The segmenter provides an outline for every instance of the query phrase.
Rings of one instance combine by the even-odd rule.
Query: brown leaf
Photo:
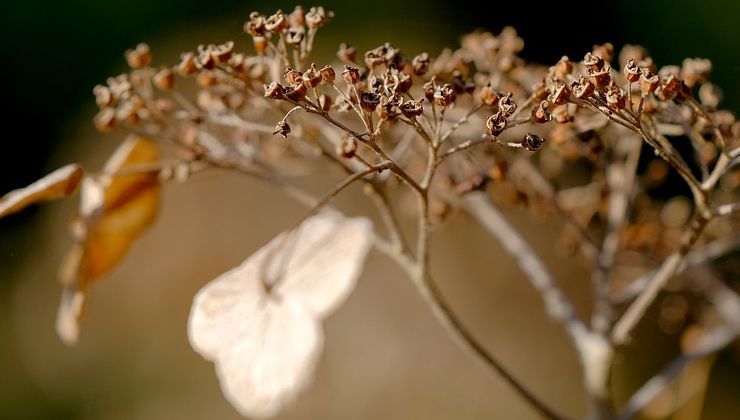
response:
[[[54,200],[75,193],[83,175],[83,170],[78,164],[70,164],[58,169],[26,187],[11,191],[5,195],[0,200],[0,218],[18,212],[31,205],[41,202]]]
[[[74,229],[78,241],[70,251],[60,273],[65,287],[57,319],[57,332],[66,344],[75,344],[79,333],[79,324],[84,314],[88,286],[94,281],[104,276],[122,260],[134,242],[156,217],[160,199],[160,187],[156,170],[135,170],[159,160],[157,144],[146,138],[130,137],[119,147],[106,164],[102,175],[96,178],[88,177],[83,180],[81,191],[80,209]]]

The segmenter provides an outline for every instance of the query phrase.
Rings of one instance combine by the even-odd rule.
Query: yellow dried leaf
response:
[[[83,170],[78,164],[70,164],[58,169],[26,187],[9,192],[0,199],[0,218],[20,211],[29,206],[40,202],[53,200],[73,194],[77,189],[83,175]]]
[[[79,226],[75,229],[78,241],[68,255],[61,272],[65,288],[57,320],[57,331],[66,344],[73,344],[77,341],[79,325],[84,313],[87,290],[90,283],[104,276],[122,260],[134,242],[156,217],[160,199],[160,187],[156,170],[140,171],[134,169],[160,160],[157,145],[151,140],[138,137],[130,137],[119,147],[106,164],[103,175],[96,178],[87,178],[83,181],[80,204]]]

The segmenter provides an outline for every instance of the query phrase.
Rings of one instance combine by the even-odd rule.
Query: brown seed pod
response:
[[[489,134],[495,137],[499,135],[505,130],[507,122],[506,117],[501,111],[499,111],[488,118],[486,122],[486,129]]]
[[[535,151],[541,147],[545,143],[545,139],[536,134],[531,133],[527,133],[522,140],[522,146],[526,149],[530,151]]]

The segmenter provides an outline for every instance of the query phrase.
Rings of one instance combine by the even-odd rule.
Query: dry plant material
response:
[[[3,196],[0,202],[0,218],[20,211],[31,205],[47,201],[52,201],[75,193],[83,176],[83,170],[78,164],[70,164],[58,169],[28,186],[24,188],[12,191]]]
[[[64,342],[71,344],[77,341],[79,334],[79,325],[83,317],[90,283],[101,278],[122,260],[134,242],[153,221],[158,211],[160,198],[160,187],[157,172],[145,166],[159,160],[159,151],[156,143],[147,138],[131,137],[121,144],[106,164],[101,174],[88,176],[83,180],[81,190],[80,209],[71,229],[76,241],[67,256],[62,272],[62,279],[64,287],[57,320],[57,331]]]
[[[224,393],[232,404],[245,416],[262,418],[274,415],[310,383],[316,362],[323,346],[322,320],[342,304],[354,287],[373,238],[371,222],[364,218],[347,219],[336,212],[318,214],[307,219],[297,228],[279,235],[237,267],[220,276],[201,289],[195,297],[189,321],[189,335],[192,346],[205,358],[214,362]]]
[[[496,34],[479,31],[464,36],[458,48],[410,56],[388,41],[363,53],[343,42],[336,53],[341,65],[309,60],[318,33],[334,16],[327,9],[297,7],[289,13],[251,13],[243,29],[252,42],[252,51],[239,51],[240,42],[204,45],[182,53],[180,63],[159,66],[145,43],[125,53],[131,72],[110,78],[93,90],[99,110],[93,122],[100,131],[126,133],[153,139],[128,140],[102,174],[85,176],[73,252],[60,315],[60,332],[66,343],[75,341],[89,283],[105,274],[119,261],[156,212],[160,182],[183,181],[200,168],[226,168],[263,180],[310,208],[300,224],[203,289],[196,298],[190,323],[193,347],[216,365],[225,394],[241,413],[252,416],[273,416],[308,384],[322,342],[320,320],[340,305],[352,288],[369,243],[400,265],[450,337],[502,377],[544,418],[568,418],[553,404],[537,397],[469,331],[435,283],[430,268],[429,241],[436,227],[463,209],[503,246],[542,299],[549,316],[565,328],[583,368],[581,380],[589,401],[588,414],[591,419],[633,418],[688,364],[724,348],[740,332],[738,311],[718,311],[730,301],[740,307],[736,291],[728,287],[700,292],[713,303],[697,308],[662,299],[665,286],[685,270],[711,266],[713,261],[738,249],[740,126],[731,112],[720,109],[722,91],[710,82],[711,61],[687,58],[680,66],[657,67],[643,47],[629,45],[617,52],[611,44],[596,45],[579,60],[563,57],[551,66],[525,62],[519,55],[525,43],[510,26]],[[610,380],[615,356],[631,342],[632,331],[642,322],[653,322],[669,334],[696,327],[704,333],[698,350],[686,352],[647,382],[623,408],[615,407]],[[533,213],[564,225],[557,251],[586,263],[592,273],[582,283],[592,289],[591,319],[581,319],[548,267],[498,207]],[[366,221],[316,212],[329,205],[332,198],[359,183],[368,198],[368,212],[375,212],[384,227],[373,232]],[[330,173],[343,178],[319,198],[289,181],[295,174]],[[1,203],[28,203],[54,196],[47,185],[59,182],[73,190],[74,177],[58,175],[40,183],[41,196],[32,188]],[[687,322],[682,313],[716,310],[720,315]],[[317,229],[340,235],[325,244],[306,232]],[[657,299],[666,311],[656,321],[644,315]],[[167,144],[168,156],[159,156],[156,144]],[[416,229],[402,227],[412,213]],[[291,262],[300,255],[306,265]]]

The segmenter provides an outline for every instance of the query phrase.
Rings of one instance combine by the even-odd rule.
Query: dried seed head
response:
[[[641,92],[643,97],[647,96],[651,93],[653,93],[660,84],[660,80],[659,76],[652,74],[648,68],[644,68],[641,73],[639,81]]]
[[[108,132],[114,129],[116,125],[116,112],[111,108],[104,108],[96,114],[93,121],[95,128],[102,132]]]
[[[427,100],[431,102],[434,100],[434,95],[437,88],[436,80],[433,76],[432,79],[424,84],[423,87],[424,94]]]
[[[115,100],[109,88],[101,85],[94,86],[93,92],[96,100],[96,103],[100,109],[114,104]]]
[[[498,136],[505,130],[507,122],[506,117],[503,113],[499,111],[488,118],[486,122],[486,129],[488,133],[494,137]]]
[[[422,76],[428,72],[430,65],[430,59],[428,53],[424,52],[414,57],[412,61],[412,73],[418,76]]]
[[[622,47],[618,57],[619,65],[623,67],[626,66],[629,60],[633,60],[638,63],[644,60],[647,56],[647,51],[643,46],[627,44]]]
[[[493,107],[497,105],[499,98],[499,94],[492,87],[490,83],[482,87],[478,95],[480,99],[483,104],[489,107]]]
[[[224,43],[219,45],[210,45],[208,49],[213,59],[217,63],[226,63],[231,57],[233,53],[234,47],[234,41],[228,41]]]
[[[612,107],[619,109],[625,108],[626,104],[626,95],[625,91],[613,83],[607,90],[606,94],[607,104]]]
[[[671,100],[677,98],[682,93],[684,84],[682,80],[671,73],[669,76],[662,79],[660,85],[655,89],[655,94],[659,99],[664,100]]]
[[[247,61],[246,57],[242,54],[235,54],[229,59],[227,63],[231,70],[238,74],[244,75],[247,74]]]
[[[368,112],[372,112],[376,109],[380,102],[380,95],[374,92],[365,91],[360,93],[360,104],[363,109]]]
[[[266,32],[265,23],[265,18],[257,12],[253,12],[249,14],[249,19],[244,25],[244,31],[248,34],[253,37],[264,36]]]
[[[195,61],[196,67],[199,69],[207,69],[209,70],[215,68],[216,62],[211,54],[210,48],[203,45],[198,45],[198,54]]]
[[[322,76],[316,67],[315,63],[312,63],[308,70],[304,71],[303,77],[304,83],[306,83],[309,88],[314,88],[318,86],[322,81]]]
[[[568,123],[573,121],[573,116],[569,113],[568,108],[566,104],[555,107],[552,111],[551,116],[554,121],[560,124]]]
[[[296,5],[294,9],[288,16],[289,26],[293,27],[300,26],[304,26],[305,22],[305,11],[301,5]]]
[[[258,55],[263,55],[267,49],[268,45],[268,41],[266,37],[264,36],[254,36],[253,39],[253,43],[255,50],[256,51]]]
[[[563,56],[554,67],[554,73],[556,77],[562,80],[566,80],[567,76],[571,74],[573,70],[573,65],[567,56]]]
[[[285,40],[288,44],[297,45],[301,43],[305,37],[305,29],[302,27],[292,27],[287,30],[285,36]]]
[[[175,81],[175,77],[174,73],[171,69],[167,68],[163,68],[158,72],[154,75],[152,80],[155,87],[163,91],[169,91],[173,89]]]
[[[394,94],[390,96],[381,95],[380,103],[376,110],[377,113],[382,120],[393,121],[402,114],[400,107],[403,101],[402,97],[398,94]]]
[[[357,148],[357,141],[353,138],[342,137],[340,141],[336,146],[336,154],[341,157],[346,158],[352,158],[355,156]]]
[[[200,71],[196,77],[196,81],[199,86],[204,87],[210,87],[216,85],[218,81],[218,79],[215,72],[211,71]]]
[[[691,59],[688,58],[683,60],[683,62],[680,73],[681,79],[690,87],[692,87],[699,83],[706,81],[712,70],[712,64],[710,60],[697,58]]]
[[[290,85],[295,85],[303,82],[303,77],[300,71],[294,69],[290,67],[286,67],[286,70],[283,76],[284,80]]]
[[[276,125],[272,134],[275,135],[279,135],[283,137],[285,139],[287,139],[287,135],[291,132],[291,128],[289,124],[284,120],[280,120]]]
[[[350,66],[345,66],[345,68],[341,73],[343,78],[348,84],[353,85],[359,81],[360,77],[360,72],[358,68]]]
[[[584,57],[582,62],[583,64],[589,72],[595,72],[603,69],[605,65],[605,60],[601,56],[593,54],[589,52]]]
[[[540,123],[544,123],[550,121],[550,115],[548,111],[549,102],[545,100],[540,102],[539,104],[532,109],[532,113],[531,115],[532,121]]]
[[[623,68],[624,75],[629,82],[635,82],[639,80],[641,74],[641,70],[634,59],[629,59]]]
[[[449,84],[445,84],[436,88],[433,94],[433,99],[437,105],[443,107],[447,106],[451,104],[455,101],[456,96],[453,87]]]
[[[594,84],[583,76],[581,76],[578,81],[573,83],[571,87],[574,94],[577,98],[583,100],[588,98],[594,94],[595,88]]]
[[[125,57],[127,63],[131,68],[136,69],[146,67],[150,64],[151,60],[151,54],[149,46],[145,43],[139,43],[134,50],[126,50]]]
[[[321,68],[319,72],[321,77],[321,84],[326,85],[331,85],[334,83],[336,75],[334,69],[330,65],[326,65]]]
[[[560,82],[556,82],[551,88],[551,93],[548,97],[548,100],[553,103],[559,105],[567,102],[569,98],[570,94],[570,90],[566,84]]]
[[[419,116],[423,114],[423,108],[422,104],[423,100],[410,100],[403,103],[400,107],[402,114],[408,118],[412,119]]]
[[[611,68],[609,65],[605,65],[599,70],[593,70],[589,69],[588,74],[591,80],[596,87],[600,89],[604,88],[610,84],[612,80],[611,75]]]
[[[305,22],[307,26],[311,29],[317,29],[322,27],[329,23],[334,14],[332,11],[325,11],[323,7],[312,7],[309,12],[305,16]]]
[[[513,100],[513,92],[508,92],[501,97],[498,104],[500,112],[506,117],[507,117],[513,114],[517,108],[517,104]]]
[[[610,63],[614,58],[614,48],[612,44],[607,42],[607,43],[600,45],[594,45],[592,50],[592,54],[601,57],[605,62]]]
[[[307,88],[306,84],[301,81],[301,82],[290,86],[289,88],[285,90],[285,97],[292,101],[297,102],[302,101],[305,97],[307,92]]]
[[[546,140],[536,134],[531,133],[527,133],[522,140],[522,146],[526,149],[530,151],[535,151],[541,147]]]
[[[276,100],[283,99],[285,93],[285,89],[282,85],[277,82],[273,82],[268,85],[264,85],[265,92],[264,97],[270,99]]]
[[[341,43],[337,52],[337,57],[344,63],[348,65],[355,63],[356,55],[357,52],[355,46],[350,46],[344,42]]]
[[[269,17],[265,21],[265,29],[270,32],[275,33],[282,33],[288,26],[288,22],[286,17],[280,9],[277,12]]]

